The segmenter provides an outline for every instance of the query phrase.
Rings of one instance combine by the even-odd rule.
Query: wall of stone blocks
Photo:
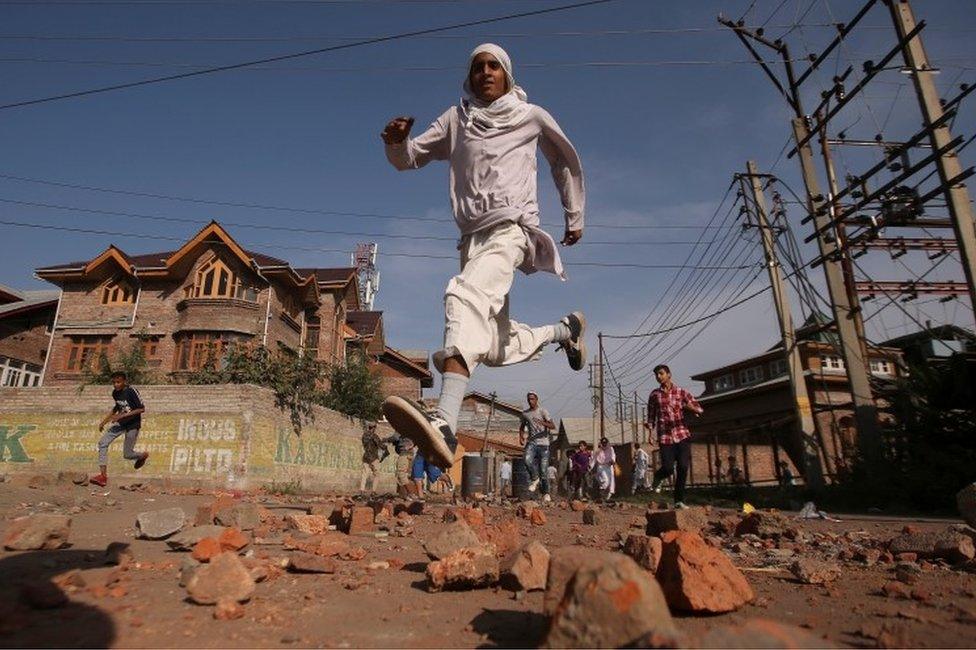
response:
[[[362,466],[361,424],[332,410],[315,406],[312,417],[296,432],[288,412],[278,408],[271,390],[249,385],[192,386],[162,385],[137,387],[147,407],[136,449],[151,452],[150,462],[138,473],[121,456],[121,438],[115,441],[109,451],[109,474],[113,479],[164,478],[246,490],[264,485],[299,482],[304,489],[352,491],[358,489]],[[109,386],[88,386],[79,391],[73,388],[0,388],[0,473],[54,473],[67,470],[93,472],[97,470],[98,421],[112,408]],[[382,462],[377,489],[385,491],[395,489],[393,455]],[[377,431],[382,439],[393,431],[383,422]]]

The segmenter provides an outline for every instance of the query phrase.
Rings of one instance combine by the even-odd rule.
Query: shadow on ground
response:
[[[7,554],[0,559],[0,647],[72,647],[77,648],[110,646],[116,639],[116,628],[109,615],[100,608],[70,600],[65,605],[50,609],[35,609],[22,600],[21,591],[26,583],[48,580],[54,576],[75,569],[90,569],[102,566],[103,550],[64,549],[55,551],[37,551]]]
[[[537,612],[495,609],[485,609],[470,622],[474,632],[487,636],[487,642],[477,647],[482,648],[516,648],[539,647],[544,639],[548,619],[542,614]]]

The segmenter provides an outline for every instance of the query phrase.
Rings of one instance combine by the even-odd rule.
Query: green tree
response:
[[[332,366],[329,374],[330,388],[323,402],[325,406],[345,414],[365,420],[375,420],[380,417],[382,398],[380,387],[380,379],[369,372],[364,353],[359,353],[348,356],[346,364]]]
[[[141,385],[153,383],[156,379],[155,375],[148,365],[140,340],[136,338],[128,345],[120,344],[111,356],[102,352],[95,361],[83,369],[82,385],[104,385],[112,383],[111,377],[114,372],[121,371],[126,373],[128,383]]]

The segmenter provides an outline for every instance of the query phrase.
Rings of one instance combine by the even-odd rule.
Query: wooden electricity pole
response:
[[[605,437],[605,400],[604,367],[604,357],[603,336],[602,332],[598,333],[599,353],[598,365],[599,371],[599,397],[600,419],[600,438]]]
[[[739,177],[744,196],[751,196],[751,202],[746,200],[747,214],[755,217],[755,223],[750,225],[759,228],[766,266],[772,291],[784,352],[787,360],[796,419],[794,433],[794,448],[799,455],[798,465],[807,484],[814,487],[823,485],[824,481],[818,438],[807,389],[800,353],[796,343],[796,337],[787,294],[775,246],[774,234],[768,220],[764,192],[755,162],[747,161],[747,175]]]

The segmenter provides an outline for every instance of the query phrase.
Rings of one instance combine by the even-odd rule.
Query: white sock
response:
[[[568,341],[572,335],[569,326],[561,321],[553,325],[552,324],[554,335],[553,342],[559,342]]]
[[[448,372],[442,375],[442,386],[437,409],[439,413],[448,423],[453,431],[457,432],[457,422],[459,413],[468,383],[469,378],[461,374]]]

